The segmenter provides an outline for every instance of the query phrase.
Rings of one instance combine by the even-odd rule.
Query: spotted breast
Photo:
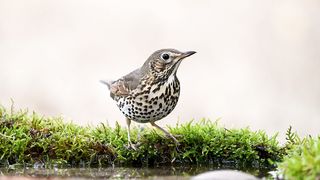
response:
[[[150,120],[156,121],[161,119],[168,115],[175,107],[178,101],[180,92],[180,84],[178,79],[174,73],[165,82],[161,81],[157,83],[149,83],[153,81],[147,78],[143,79],[141,85],[136,89],[128,96],[118,98],[117,104],[122,113],[128,118],[133,120],[137,122],[144,123],[150,122]]]

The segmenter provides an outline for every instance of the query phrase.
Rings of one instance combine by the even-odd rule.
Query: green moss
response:
[[[66,122],[61,118],[51,118],[39,116],[38,114],[25,111],[8,111],[0,105],[0,166],[6,166],[15,164],[28,165],[40,164],[49,167],[53,165],[74,166],[107,166],[111,164],[142,166],[152,166],[169,164],[182,165],[204,164],[208,166],[212,165],[240,169],[263,169],[267,170],[274,169],[278,164],[286,179],[320,179],[320,137],[316,138],[309,137],[302,140],[293,132],[291,126],[287,132],[287,144],[281,148],[275,136],[269,137],[262,131],[252,131],[248,128],[240,129],[226,129],[219,126],[217,122],[202,120],[196,123],[192,121],[185,124],[178,124],[174,127],[169,127],[170,132],[177,136],[180,145],[176,146],[172,140],[167,138],[159,131],[147,128],[132,128],[132,141],[139,145],[137,152],[127,147],[127,130],[118,124],[114,129],[102,123],[98,127],[82,126]]]
[[[285,152],[279,145],[276,136],[269,137],[262,131],[253,132],[249,128],[239,129],[226,129],[220,126],[215,122],[207,120],[202,120],[196,123],[191,121],[191,122],[173,127],[169,127],[171,133],[177,136],[180,145],[176,146],[172,140],[167,138],[159,131],[147,128],[143,129],[135,128],[132,129],[132,137],[133,143],[139,144],[138,151],[127,148],[127,134],[126,129],[117,124],[115,128],[111,128],[103,123],[96,127],[88,127],[79,126],[73,123],[65,123],[62,118],[49,118],[40,116],[35,113],[27,113],[26,111],[12,112],[7,112],[5,108],[0,107],[0,165],[22,164],[27,165],[32,165],[39,162],[47,165],[58,164],[74,166],[83,165],[98,165],[102,166],[114,163],[122,165],[142,165],[151,166],[165,164],[208,164],[225,165],[231,168],[239,168],[250,167],[254,169],[265,168],[267,169],[274,168],[274,162],[280,161]]]
[[[279,165],[280,170],[282,171],[286,179],[309,179],[311,180],[316,179],[320,179],[320,137],[314,138],[309,137],[302,140],[296,137],[295,140],[290,143],[290,149],[288,154]]]

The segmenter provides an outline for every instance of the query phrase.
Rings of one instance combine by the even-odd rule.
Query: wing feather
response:
[[[111,97],[118,96],[128,96],[131,92],[137,88],[141,80],[145,73],[139,68],[132,72],[115,81],[111,83],[109,88]]]

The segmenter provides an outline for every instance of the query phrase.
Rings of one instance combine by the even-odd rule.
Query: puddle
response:
[[[107,179],[105,178],[114,179],[178,179],[188,179],[192,176],[208,171],[220,169],[231,169],[227,167],[221,168],[220,166],[219,168],[212,166],[162,166],[160,167],[138,167],[140,168],[132,167],[124,167],[92,168],[54,168],[50,169],[44,168],[0,168],[0,178],[4,176],[14,176],[14,180],[18,176],[27,178],[26,177],[48,178],[61,179],[59,178],[68,179]],[[267,171],[259,170],[242,170],[259,177],[264,177],[267,173]]]

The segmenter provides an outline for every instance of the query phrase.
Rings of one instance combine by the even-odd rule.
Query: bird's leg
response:
[[[156,124],[155,123],[154,121],[149,122],[151,123],[151,125],[159,129],[168,136],[174,141],[176,145],[179,145],[179,143],[175,137],[170,133]]]
[[[129,147],[130,147],[135,150],[136,150],[136,147],[132,144],[131,140],[130,131],[131,120],[127,118],[126,119],[127,126],[128,138],[128,143]]]

